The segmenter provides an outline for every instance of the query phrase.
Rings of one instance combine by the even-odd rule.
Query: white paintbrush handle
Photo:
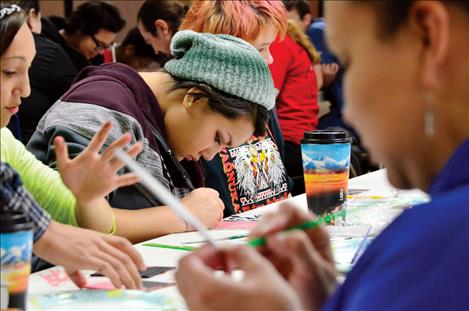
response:
[[[116,156],[120,159],[136,174],[141,178],[140,182],[146,186],[160,201],[169,207],[180,217],[186,222],[198,231],[209,244],[215,247],[215,242],[207,232],[206,227],[186,209],[182,203],[164,186],[160,182],[147,172],[134,160],[126,153],[120,149],[114,151]]]

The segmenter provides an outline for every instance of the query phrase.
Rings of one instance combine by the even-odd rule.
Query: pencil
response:
[[[196,247],[184,246],[170,245],[166,244],[152,243],[144,243],[143,246],[154,247],[160,248],[171,249],[187,251],[194,251],[198,249]]]

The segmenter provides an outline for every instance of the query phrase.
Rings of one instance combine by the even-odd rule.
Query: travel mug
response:
[[[322,216],[338,212],[345,208],[345,204],[347,196],[350,161],[351,145],[352,139],[346,131],[334,130],[305,131],[304,137],[301,141],[302,158],[304,174],[305,186],[308,207],[315,215]],[[330,224],[336,224],[336,219],[332,218]]]
[[[0,247],[1,279],[0,308],[3,309],[11,308],[25,310],[26,304],[28,281],[31,269],[31,260],[33,240],[33,225],[28,216],[24,214],[12,213],[0,208]]]

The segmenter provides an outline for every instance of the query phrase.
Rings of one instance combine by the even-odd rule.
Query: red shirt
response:
[[[316,130],[318,120],[317,116],[318,112],[317,96],[318,94],[316,76],[312,63],[305,49],[293,40],[290,36],[286,35],[282,42],[278,38],[272,44],[270,50],[273,57],[274,61],[269,67],[273,78],[275,87],[279,90],[279,95],[277,96],[276,105],[280,126],[285,140],[300,144],[300,139],[303,138],[304,131]]]

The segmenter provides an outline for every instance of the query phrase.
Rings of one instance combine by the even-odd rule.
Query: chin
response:
[[[0,122],[0,128],[3,128],[7,126],[10,120],[10,116],[6,117],[8,116],[3,116],[2,114]]]
[[[394,167],[396,166],[389,165],[391,166],[386,166],[387,170],[387,178],[391,185],[399,189],[404,189],[402,190],[415,188],[410,181],[409,177],[405,174],[405,170]]]

